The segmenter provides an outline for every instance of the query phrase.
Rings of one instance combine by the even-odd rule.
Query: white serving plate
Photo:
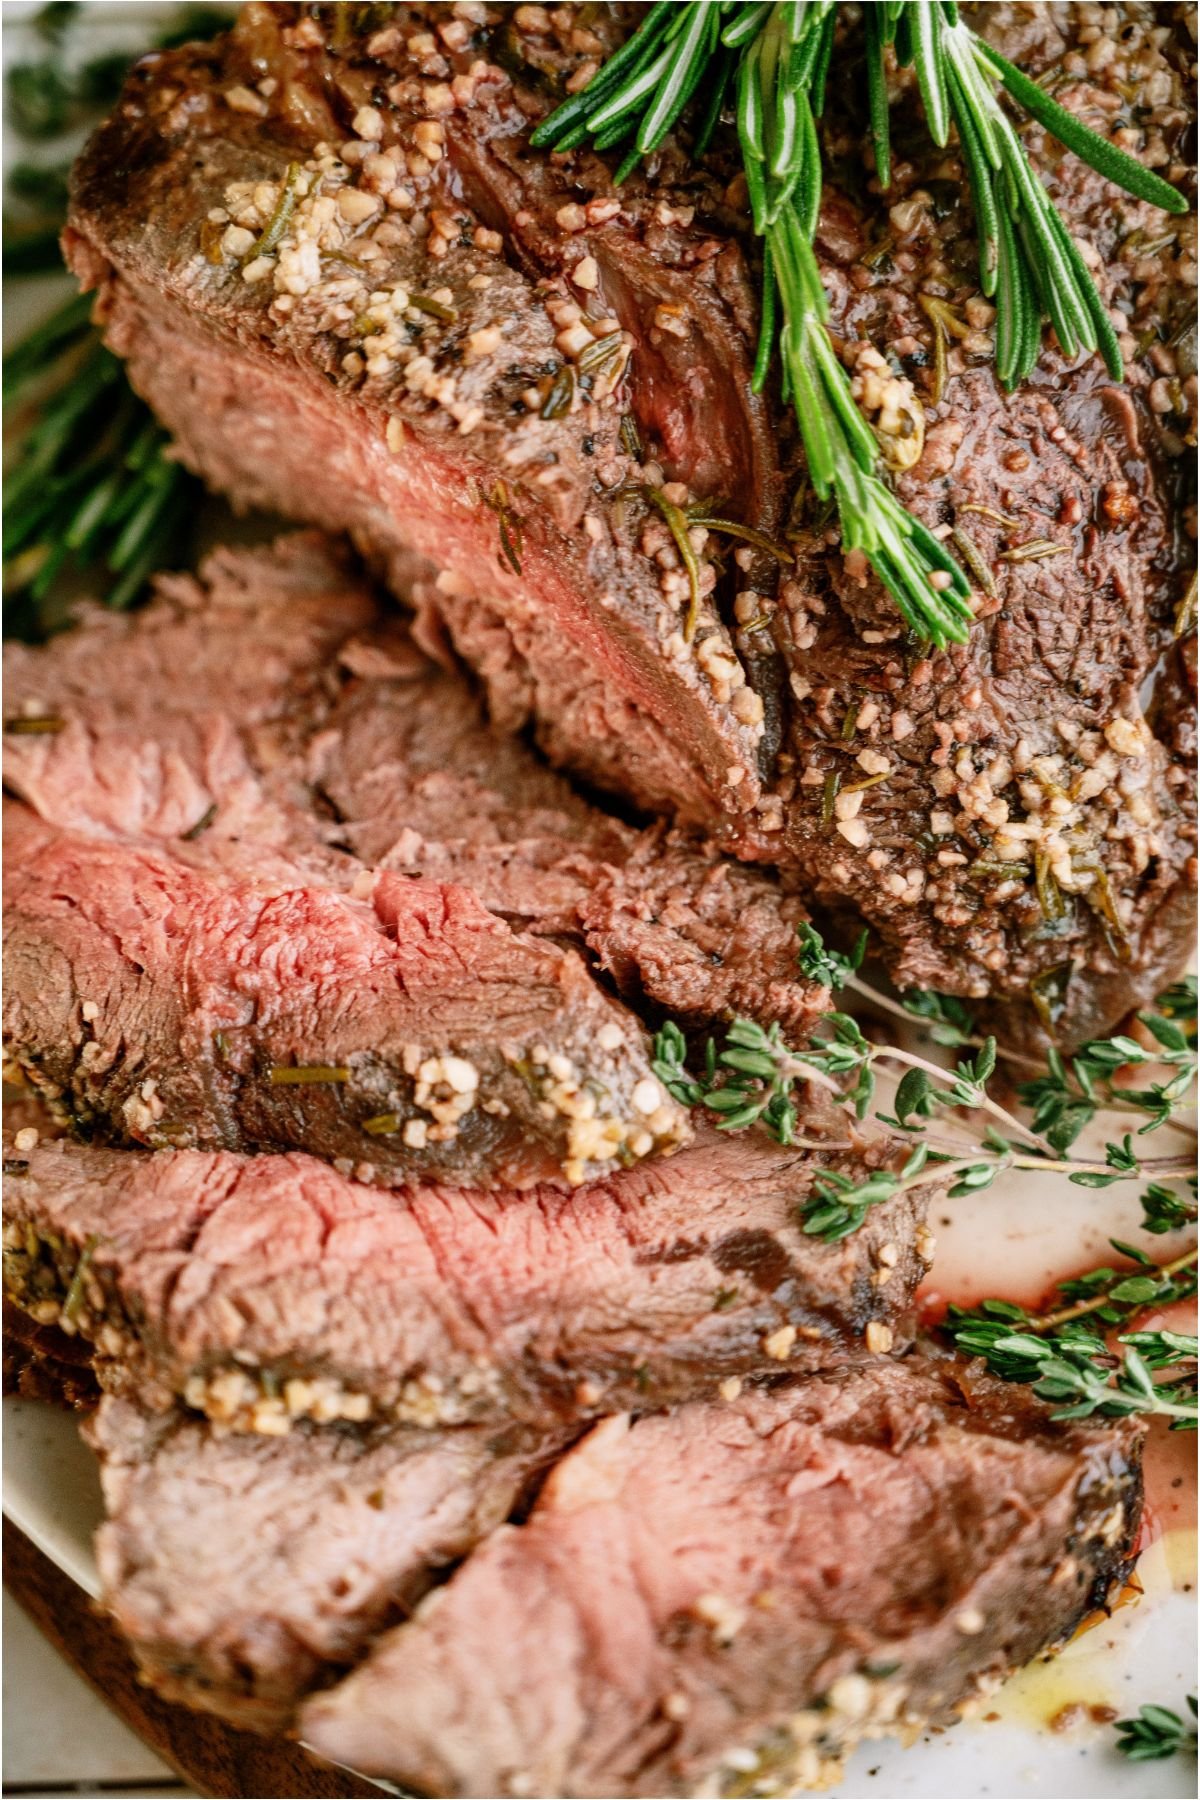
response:
[[[1051,1796],[1067,1800],[1166,1800],[1196,1795],[1195,1768],[1186,1758],[1132,1765],[1115,1751],[1112,1728],[1087,1722],[1065,1734],[1050,1731],[1047,1721],[1075,1702],[1115,1706],[1123,1717],[1148,1700],[1182,1708],[1196,1671],[1194,1438],[1180,1436],[1156,1446],[1151,1493],[1172,1496],[1171,1475],[1158,1472],[1164,1449],[1183,1481],[1180,1506],[1160,1521],[1165,1529],[1138,1565],[1146,1595],[1052,1659],[1017,1675],[987,1709],[995,1716],[926,1736],[907,1750],[888,1739],[861,1747],[835,1794],[862,1800],[921,1795],[926,1800]],[[1134,1241],[1159,1257],[1170,1240],[1145,1238],[1136,1231],[1137,1201],[1117,1188],[1096,1192],[1073,1187],[1066,1179],[1012,1175],[984,1194],[946,1204],[935,1221],[940,1249],[930,1288],[967,1304],[990,1292],[1032,1301],[1057,1279],[1107,1259],[1109,1236]],[[71,1417],[46,1406],[10,1398],[4,1401],[4,1511],[36,1546],[93,1598],[100,1592],[91,1538],[103,1515],[95,1463]],[[90,0],[79,29],[95,33],[88,53],[145,40],[168,6]],[[54,278],[10,284],[5,322],[8,343],[68,290]],[[27,26],[33,0],[5,0],[4,63],[32,53]],[[5,158],[15,151],[6,130]]]

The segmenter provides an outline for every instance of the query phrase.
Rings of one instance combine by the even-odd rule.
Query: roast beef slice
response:
[[[158,1692],[246,1727],[276,1730],[286,1725],[300,1696],[352,1662],[373,1633],[405,1616],[433,1581],[509,1515],[525,1487],[554,1453],[556,1442],[528,1429],[469,1427],[448,1432],[387,1428],[365,1433],[302,1427],[282,1437],[230,1436],[182,1413],[151,1415],[136,1403],[109,1395],[84,1433],[99,1455],[107,1519],[95,1541],[105,1605],[134,1649],[142,1675]]]
[[[670,1403],[746,1377],[828,1365],[855,1349],[897,1347],[907,1339],[907,1310],[933,1250],[923,1217],[935,1184],[874,1206],[861,1230],[835,1244],[805,1234],[800,1213],[819,1166],[862,1172],[891,1158],[888,1144],[855,1152],[783,1150],[765,1137],[710,1134],[665,1163],[641,1165],[572,1194],[559,1189],[478,1193],[425,1184],[396,1193],[354,1182],[305,1155],[244,1157],[188,1151],[130,1152],[53,1141],[16,1153],[8,1186],[6,1291],[33,1316],[96,1342],[107,1382],[165,1403],[178,1396],[225,1426],[271,1432],[298,1418],[456,1423],[513,1416],[537,1423]]]
[[[256,845],[318,866],[322,882],[351,886],[362,865],[470,888],[489,909],[519,928],[573,940],[615,975],[630,998],[685,1018],[711,1020],[736,1010],[783,1024],[793,1038],[804,1036],[827,1001],[827,992],[799,974],[794,933],[804,908],[768,876],[725,861],[699,843],[633,829],[581,797],[525,744],[490,725],[465,680],[421,654],[392,603],[380,603],[334,543],[309,532],[258,550],[216,550],[198,577],[163,577],[151,604],[132,617],[95,608],[45,646],[6,645],[6,780],[48,822],[82,832],[202,846]]]
[[[510,929],[464,887],[367,870],[352,889],[322,880],[322,871],[230,840],[163,847],[53,831],[16,802],[6,802],[5,1041],[9,1053],[37,1089],[78,1124],[128,1142],[241,1150],[306,1149],[386,1184],[428,1175],[471,1187],[562,1178],[576,1185],[607,1165],[665,1151],[687,1139],[688,1120],[649,1071],[650,1046],[637,1020],[598,986],[575,951]]]
[[[1026,1389],[1003,1387],[961,1361],[884,1361],[669,1415],[604,1421],[552,1473],[527,1524],[501,1528],[340,1686],[309,1701],[300,1720],[305,1740],[337,1760],[439,1796],[787,1793],[837,1778],[839,1755],[860,1737],[950,1721],[1020,1663],[1064,1637],[1127,1568],[1140,1508],[1137,1426],[1055,1425]]]

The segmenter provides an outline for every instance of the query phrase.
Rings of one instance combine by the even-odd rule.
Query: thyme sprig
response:
[[[1165,1235],[1196,1223],[1198,1216],[1195,1176],[1190,1182],[1191,1198],[1157,1183],[1151,1183],[1141,1196],[1141,1229],[1150,1235]]]
[[[657,0],[638,29],[580,92],[553,113],[533,132],[534,145],[564,151],[591,139],[602,150],[632,141],[617,171],[618,182],[664,138],[704,79],[708,102],[693,148],[703,155],[730,85],[735,89],[737,127],[755,232],[764,239],[763,318],[752,386],[762,391],[774,352],[779,351],[783,397],[794,403],[816,496],[837,505],[844,548],[863,552],[912,632],[939,647],[966,640],[971,617],[968,579],[937,538],[903,508],[876,473],[880,446],[854,401],[848,377],[828,337],[828,304],[811,244],[820,203],[821,173],[815,121],[821,112],[834,30],[834,0],[762,5],[733,0]]]
[[[671,1020],[656,1034],[652,1068],[669,1093],[683,1105],[708,1109],[720,1130],[735,1131],[760,1122],[783,1145],[794,1145],[798,1113],[794,1095],[796,1081],[814,1079],[799,1057],[783,1043],[778,1022],[767,1029],[751,1020],[738,1017],[728,1026],[723,1044],[710,1037],[705,1045],[703,1075],[691,1075],[686,1064],[688,1044],[680,1028]]]
[[[1146,1115],[1137,1135],[1145,1135],[1167,1123],[1195,1084],[1198,1061],[1195,1040],[1196,980],[1190,976],[1170,990],[1166,1001],[1173,1011],[1141,1012],[1137,1016],[1157,1045],[1151,1051],[1126,1034],[1087,1043],[1073,1056],[1065,1059],[1054,1047],[1047,1051],[1045,1072],[1018,1087],[1019,1098],[1032,1110],[1034,1126],[1058,1152],[1066,1151],[1102,1107],[1139,1111]],[[1175,1073],[1140,1089],[1117,1084],[1114,1077],[1123,1066],[1167,1065]]]
[[[1130,1326],[1140,1313],[1195,1296],[1197,1249],[1160,1265],[1131,1245],[1112,1239],[1113,1247],[1136,1264],[1132,1271],[1101,1267],[1057,1285],[1061,1305],[1039,1315],[1006,1300],[988,1299],[973,1308],[950,1307],[943,1327],[960,1352],[983,1358],[991,1371],[1006,1380],[1029,1383],[1043,1399],[1062,1402],[1056,1417],[1159,1415],[1169,1418],[1171,1429],[1194,1429],[1197,1421],[1196,1336],[1166,1330],[1121,1332],[1113,1349],[1104,1334],[1119,1326]],[[1153,1378],[1169,1371],[1164,1382]]]
[[[1056,1404],[1054,1417],[1062,1419],[1140,1415],[1167,1417],[1171,1430],[1197,1429],[1196,1337],[1164,1331],[1126,1334],[1119,1339],[1121,1351],[1111,1351],[1095,1333],[1081,1327],[1069,1328],[1047,1340],[1008,1328],[992,1339],[987,1356],[989,1367],[1007,1379],[1028,1383],[1039,1397]],[[960,1349],[974,1351],[966,1337],[955,1336]],[[1154,1374],[1166,1370],[1169,1378],[1156,1382]]]
[[[816,1235],[838,1238],[857,1228],[870,1207],[928,1179],[934,1164],[953,1198],[985,1189],[1009,1168],[1062,1173],[1087,1186],[1155,1175],[1156,1184],[1190,1175],[1193,1164],[1185,1158],[1140,1159],[1129,1136],[1105,1146],[1104,1160],[1061,1157],[1036,1131],[994,1099],[987,1087],[996,1065],[995,1040],[948,1071],[896,1045],[871,1045],[851,1016],[831,1011],[820,1020],[824,1035],[802,1050],[785,1044],[778,1023],[766,1027],[742,1017],[731,1022],[721,1043],[711,1036],[704,1045],[702,1074],[689,1070],[687,1040],[674,1021],[663,1026],[655,1040],[654,1072],[680,1104],[706,1109],[720,1130],[734,1131],[760,1124],[782,1144],[794,1143],[799,1113],[796,1085],[816,1082],[850,1105],[859,1119],[864,1119],[874,1097],[879,1065],[903,1069],[890,1113],[875,1113],[880,1122],[915,1139],[917,1151],[900,1170],[872,1171],[859,1181],[838,1171],[819,1176],[803,1222]],[[954,1112],[987,1113],[991,1120],[980,1141],[967,1142],[932,1134],[927,1127],[938,1116]]]
[[[1193,1721],[1190,1725],[1174,1711],[1158,1704],[1143,1704],[1135,1716],[1115,1721],[1113,1729],[1117,1735],[1117,1749],[1132,1762],[1162,1760],[1178,1754],[1197,1754],[1197,1696],[1189,1695],[1186,1702]]]
[[[870,935],[865,928],[850,952],[846,955],[826,946],[821,935],[810,922],[802,922],[797,929],[798,944],[797,963],[803,973],[816,984],[836,990],[854,984],[854,979],[863,963]]]
[[[871,1207],[929,1179],[935,1168],[952,1198],[983,1190],[1008,1169],[1063,1173],[1079,1185],[1095,1187],[1152,1176],[1142,1200],[1143,1214],[1164,1221],[1153,1228],[1164,1232],[1195,1217],[1195,1206],[1164,1183],[1193,1177],[1194,1161],[1184,1157],[1142,1158],[1130,1133],[1105,1143],[1101,1158],[1065,1155],[1083,1123],[1062,1117],[1064,1105],[1085,1105],[1090,1119],[1123,1104],[1127,1095],[1149,1114],[1138,1136],[1166,1124],[1183,1098],[1176,1083],[1195,1080],[1195,1055],[1186,1049],[1189,988],[1178,983],[1162,1001],[1175,1014],[1143,1014],[1160,1046],[1155,1054],[1123,1036],[1093,1041],[1079,1053],[1090,1088],[1047,1111],[1040,1087],[1066,1076],[1061,1060],[1035,1084],[1034,1111],[1028,1122],[1007,1108],[988,1090],[999,1056],[996,1040],[988,1037],[976,1046],[950,1010],[948,1029],[975,1049],[949,1070],[899,1045],[870,1043],[853,1016],[827,1011],[808,1045],[798,1048],[785,1043],[780,1026],[737,1017],[720,1040],[710,1036],[701,1048],[702,1072],[688,1068],[689,1044],[678,1024],[668,1020],[656,1036],[654,1070],[675,1100],[707,1111],[721,1131],[761,1126],[783,1144],[795,1143],[800,1108],[797,1086],[819,1084],[864,1119],[873,1102],[880,1067],[900,1072],[890,1113],[876,1111],[875,1119],[915,1142],[901,1169],[871,1171],[858,1180],[842,1171],[820,1172],[803,1215],[805,1230],[833,1240],[856,1230]],[[866,945],[863,937],[849,956],[828,949],[813,924],[798,927],[798,965],[809,978],[833,989],[855,983]],[[1171,1080],[1141,1091],[1122,1088],[1112,1078],[1129,1061],[1153,1062],[1165,1056],[1184,1065]],[[970,1142],[933,1128],[947,1116],[986,1114],[983,1135]],[[1164,1096],[1149,1109],[1140,1095]],[[939,1023],[945,1008],[926,1008]]]
[[[1075,242],[1032,167],[1015,128],[997,97],[1000,85],[1067,148],[1117,187],[1170,213],[1187,212],[1186,199],[1136,159],[1087,128],[1047,92],[975,35],[961,19],[955,0],[885,0],[866,9],[868,80],[877,171],[883,187],[891,185],[885,52],[890,45],[900,66],[915,67],[930,134],[941,148],[948,144],[950,124],[956,127],[971,190],[979,239],[981,289],[997,303],[995,354],[999,378],[1009,390],[1028,377],[1040,356],[1043,321],[1051,321],[1064,356],[1099,352],[1115,380],[1123,375],[1122,355],[1107,310]]]

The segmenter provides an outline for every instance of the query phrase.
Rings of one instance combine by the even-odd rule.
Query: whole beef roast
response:
[[[1066,1635],[1128,1569],[1140,1508],[1138,1426],[1056,1425],[1026,1389],[1003,1386],[958,1359],[873,1362],[720,1404],[600,1424],[551,1474],[526,1525],[501,1528],[342,1684],[308,1702],[300,1718],[304,1739],[334,1759],[441,1796],[552,1795],[784,1794],[836,1778],[838,1755],[861,1737],[951,1720],[1016,1666]]]
[[[395,1427],[362,1433],[304,1427],[276,1439],[222,1434],[183,1414],[151,1415],[135,1403],[107,1395],[84,1434],[99,1456],[107,1519],[95,1541],[105,1605],[133,1647],[142,1676],[163,1696],[217,1713],[235,1724],[267,1730],[285,1726],[299,1698],[332,1672],[353,1663],[372,1634],[404,1617],[441,1572],[509,1516],[527,1486],[563,1442],[515,1426],[424,1433]]]
[[[958,548],[977,586],[971,643],[931,656],[909,642],[869,570],[842,556],[830,522],[787,504],[800,476],[791,418],[749,390],[756,317],[743,188],[725,139],[699,169],[673,141],[617,190],[606,162],[584,149],[551,158],[529,152],[528,129],[637,20],[638,10],[512,9],[463,17],[417,3],[362,21],[342,9],[251,5],[223,40],[145,58],[75,171],[68,250],[135,382],[175,434],[185,459],[236,498],[351,531],[479,672],[498,725],[532,725],[551,759],[691,823],[744,857],[789,868],[812,894],[870,923],[899,983],[1040,1002],[1064,1043],[1117,1016],[1179,959],[1194,838],[1185,797],[1191,781],[1144,718],[1139,692],[1159,661],[1183,587],[1176,487],[1196,378],[1186,359],[1194,230],[1114,192],[1035,129],[1023,134],[1117,318],[1129,376],[1115,388],[1094,359],[1070,369],[1051,350],[1026,390],[999,391],[956,150],[905,154],[883,215],[862,155],[861,83],[836,83],[826,128],[827,196],[817,240],[838,343],[876,423],[904,414],[912,429],[902,445],[887,440],[902,499]],[[1074,53],[1087,15],[1059,5],[993,6],[973,21],[1031,73],[1063,69],[1059,99],[1090,119],[1120,114],[1134,92],[1145,158],[1180,180],[1190,49],[1133,13],[1107,65]],[[692,527],[701,573],[696,607],[661,508],[722,497],[738,522],[793,537],[792,568],[741,544],[722,576],[715,537]]]
[[[466,683],[421,653],[392,605],[378,600],[331,539],[295,534],[263,549],[215,550],[195,577],[162,577],[152,604],[130,617],[95,608],[45,646],[5,645],[6,782],[48,822],[84,832],[220,845],[253,843],[302,858],[333,885],[352,885],[364,865],[468,887],[491,911],[524,930],[571,939],[614,974],[631,999],[705,1021],[735,1010],[782,1024],[794,1038],[805,1035],[829,997],[797,970],[795,931],[804,909],[767,876],[722,859],[695,842],[631,828],[581,798],[522,742],[489,725]]]
[[[892,1159],[888,1144],[858,1152],[783,1150],[766,1138],[710,1134],[666,1163],[641,1165],[571,1194],[560,1189],[475,1193],[426,1184],[397,1194],[351,1181],[311,1157],[120,1151],[53,1141],[11,1154],[5,1264],[6,1293],[35,1318],[92,1340],[105,1381],[162,1405],[179,1396],[223,1425],[272,1433],[298,1418],[448,1423],[515,1416],[539,1425],[714,1392],[723,1381],[833,1363],[855,1348],[885,1350],[906,1340],[906,1312],[933,1251],[923,1218],[937,1181],[874,1206],[861,1230],[834,1244],[805,1235],[800,1213],[818,1167],[862,1170]]]

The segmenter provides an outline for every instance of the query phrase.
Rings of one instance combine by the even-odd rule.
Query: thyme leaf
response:
[[[1190,1725],[1174,1711],[1157,1704],[1143,1704],[1135,1716],[1116,1721],[1113,1728],[1117,1736],[1117,1749],[1128,1759],[1135,1762],[1165,1759],[1178,1754],[1197,1755],[1197,1730],[1194,1722],[1197,1714],[1197,1697],[1191,1694],[1186,1701],[1194,1723]]]
[[[799,943],[797,962],[802,972],[811,980],[821,986],[840,990],[857,973],[863,962],[870,934],[865,928],[848,955],[825,947],[822,936],[810,922],[803,922],[797,928]]]

